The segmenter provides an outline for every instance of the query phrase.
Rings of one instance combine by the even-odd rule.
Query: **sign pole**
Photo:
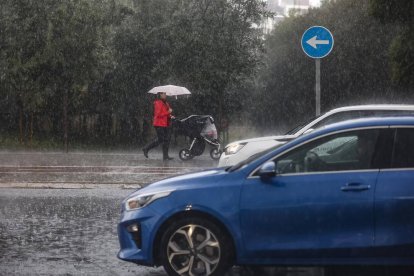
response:
[[[315,111],[317,117],[321,114],[321,87],[320,67],[321,59],[327,56],[331,51],[333,47],[334,43],[334,39],[332,33],[326,28],[322,26],[312,26],[305,31],[302,36],[301,43],[302,48],[305,54],[311,58],[315,59]]]
[[[320,77],[320,58],[316,58],[315,61],[315,84],[316,82],[315,89],[315,96],[316,96],[315,100],[315,104],[316,116],[319,116],[321,111],[321,96]]]

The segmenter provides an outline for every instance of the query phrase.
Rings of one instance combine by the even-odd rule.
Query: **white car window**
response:
[[[342,112],[336,113],[323,119],[319,122],[312,126],[311,128],[316,129],[330,124],[337,123],[342,121],[349,120],[353,119],[360,118],[360,112],[358,111],[344,111]]]

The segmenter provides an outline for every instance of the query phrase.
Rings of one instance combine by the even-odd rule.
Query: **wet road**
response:
[[[14,189],[2,188],[0,192],[0,275],[133,275],[148,276],[165,275],[163,268],[148,268],[121,261],[116,258],[119,247],[116,231],[116,227],[119,216],[121,200],[132,190],[111,189]],[[302,276],[307,275],[317,276],[322,275],[320,270],[289,269],[291,272],[277,273],[273,270],[272,275]],[[248,270],[236,267],[231,270],[228,275],[253,275]]]
[[[146,268],[119,261],[116,256],[119,247],[116,234],[116,224],[119,216],[120,204],[121,199],[131,192],[130,190],[111,189],[78,190],[16,189],[1,189],[0,202],[0,270],[2,275],[136,275],[164,275],[162,270]]]
[[[162,161],[159,152],[151,153],[150,159],[144,158],[141,153],[136,154],[129,152],[72,152],[65,154],[58,152],[27,152],[1,151],[0,159],[0,275],[165,275],[162,269],[147,268],[120,261],[115,257],[119,248],[116,232],[121,200],[135,189],[160,179],[209,167],[213,167],[217,164],[205,155],[189,163],[184,163],[177,159],[167,163]]]
[[[212,161],[208,156],[199,157],[187,163],[176,160],[167,163],[162,162],[160,154],[152,154],[150,159],[144,159],[142,154],[118,153],[77,152],[68,154],[36,152],[4,152],[0,153],[0,275],[130,275],[153,276],[165,275],[163,268],[148,268],[121,261],[115,258],[119,248],[116,229],[122,199],[135,189],[162,178],[216,166],[217,162]],[[322,268],[254,268],[260,271],[254,274],[251,268],[234,267],[228,274],[235,276],[262,275],[289,276],[323,276],[328,275]],[[332,275],[380,275],[383,269],[366,273],[360,268],[350,271],[344,269]],[[382,275],[401,275],[392,271]]]
[[[182,162],[178,160],[163,162],[159,153],[151,154],[151,159],[145,159],[142,155],[122,152],[118,153],[77,152],[67,154],[46,152],[0,152],[0,275],[137,275],[148,276],[165,275],[163,268],[148,268],[121,261],[115,258],[119,248],[116,229],[122,199],[136,188],[163,178],[216,166],[217,162],[212,160],[207,156],[201,156],[189,162]],[[228,275],[251,275],[248,268],[235,268]],[[291,269],[289,273],[277,274],[280,275],[317,275]]]
[[[73,152],[66,154],[58,152],[23,152],[1,151],[0,156],[0,219],[0,275],[165,275],[163,269],[146,268],[118,260],[116,256],[119,247],[116,232],[121,200],[136,188],[163,178],[215,166],[216,162],[205,156],[200,157],[188,164],[177,160],[166,163],[161,160],[161,155],[156,152],[151,154],[148,160],[141,155],[128,152]]]

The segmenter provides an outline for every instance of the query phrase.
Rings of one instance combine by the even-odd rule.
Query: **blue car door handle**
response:
[[[363,185],[360,183],[349,183],[344,186],[341,187],[341,190],[345,192],[352,191],[362,191],[370,189],[370,185]]]

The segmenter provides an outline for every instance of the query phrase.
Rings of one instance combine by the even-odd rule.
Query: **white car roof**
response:
[[[337,113],[349,111],[355,111],[378,110],[387,110],[410,111],[414,111],[414,105],[406,105],[386,104],[379,104],[375,105],[359,105],[342,107],[333,109],[329,111],[322,115],[303,127],[295,133],[295,137],[301,135],[310,128],[317,123],[325,118]]]
[[[342,107],[333,109],[320,116],[298,130],[295,134],[291,135],[281,135],[277,136],[261,137],[248,139],[235,141],[227,145],[227,146],[234,143],[238,143],[259,142],[269,140],[275,140],[292,139],[301,135],[313,126],[322,120],[334,114],[347,111],[351,111],[378,110],[385,110],[414,111],[414,105],[408,105],[386,104],[377,104],[375,105],[359,105]]]
[[[365,110],[414,110],[414,105],[407,105],[387,104],[379,104],[375,105],[359,105],[342,107],[333,109],[327,112],[326,114],[330,114],[335,113],[346,111]]]

